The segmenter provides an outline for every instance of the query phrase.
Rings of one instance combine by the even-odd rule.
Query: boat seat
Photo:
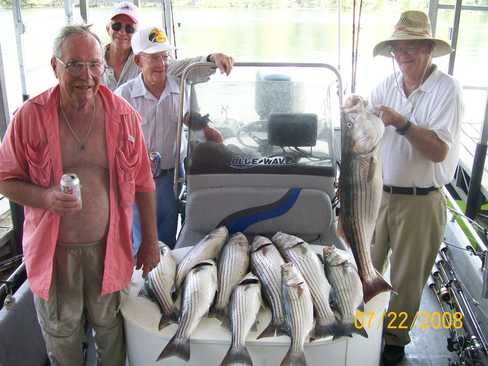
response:
[[[271,235],[278,231],[283,231],[301,237],[312,244],[338,244],[338,240],[335,234],[335,218],[329,195],[321,190],[305,188],[240,187],[214,187],[197,190],[188,195],[185,222],[178,238],[176,247],[184,247],[194,245],[209,232],[220,225],[226,225],[231,233],[239,231],[252,235]]]
[[[12,309],[8,310],[3,307],[0,311],[0,366],[45,366],[48,361],[46,350],[40,327],[38,323],[33,301],[33,295],[29,288],[27,280],[16,292],[14,296],[16,301]]]

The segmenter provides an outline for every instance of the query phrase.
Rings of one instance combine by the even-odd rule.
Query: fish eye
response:
[[[347,122],[346,125],[347,128],[351,128],[352,127],[352,123],[351,122]]]

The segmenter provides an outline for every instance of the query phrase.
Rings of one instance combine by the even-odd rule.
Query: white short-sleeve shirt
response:
[[[386,127],[381,147],[381,153],[383,165],[383,181],[385,185],[404,187],[440,187],[450,182],[453,178],[459,157],[460,131],[460,125],[462,121],[463,107],[461,88],[456,80],[440,71],[436,67],[424,83],[407,98],[402,87],[403,83],[402,73],[398,72],[389,76],[371,92],[369,103],[370,111],[381,104],[394,109],[405,117],[413,124],[433,131],[448,146],[449,150],[445,160],[437,163],[428,159],[419,151],[415,149],[405,137],[398,134],[392,126]]]
[[[176,153],[176,141],[178,121],[178,113],[180,97],[179,80],[172,76],[167,76],[165,87],[161,95],[158,99],[145,87],[141,73],[137,77],[129,81],[116,89],[115,93],[121,96],[128,101],[135,110],[138,111],[142,119],[141,125],[148,152],[159,152],[161,155],[161,161],[160,165],[161,169],[170,169],[175,167]],[[186,137],[183,132],[180,154],[181,161],[186,155]],[[188,93],[185,93],[186,97],[184,103],[184,113],[188,112],[189,102]]]

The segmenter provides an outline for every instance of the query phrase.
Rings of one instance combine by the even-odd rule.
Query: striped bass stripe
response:
[[[322,266],[316,266],[312,261],[298,255],[292,250],[290,254],[290,258],[297,266],[305,280],[308,286],[315,306],[316,306],[319,318],[324,319],[335,320],[335,317],[329,303],[330,286],[326,278],[324,270]],[[323,278],[317,274],[323,272]]]
[[[158,280],[160,277],[155,273],[151,272],[149,275],[149,279],[151,288],[153,289],[157,296],[161,306],[162,306],[163,310],[165,313],[169,313],[172,309],[174,305],[174,302],[173,302],[170,294],[165,292],[162,284]],[[166,296],[169,295],[169,297]]]
[[[233,297],[235,301],[235,306],[231,308],[232,330],[232,344],[235,346],[240,346],[245,345],[245,341],[250,329],[254,323],[259,309],[258,305],[255,310],[252,307],[257,299],[255,299],[251,296],[246,296],[245,286],[239,286],[234,290]]]
[[[372,155],[368,155],[359,158],[355,158],[351,156],[343,172],[344,176],[349,177],[349,183],[342,186],[341,194],[350,195],[349,199],[345,199],[341,202],[344,208],[344,216],[348,216],[352,219],[342,221],[348,225],[343,228],[346,233],[351,233],[350,244],[355,257],[359,261],[358,266],[362,278],[371,278],[376,276],[376,271],[371,263],[370,245],[374,231],[375,223],[379,208],[379,201],[381,198],[381,187],[376,190],[372,188],[372,184],[368,182],[368,173]],[[375,179],[381,171],[381,166],[376,166]]]
[[[333,271],[333,281],[337,284],[337,288],[336,295],[338,301],[338,305],[342,316],[344,317],[353,315],[356,308],[356,304],[354,304],[353,295],[352,290],[355,288],[352,279],[346,276],[340,275],[339,271]],[[361,305],[359,303],[357,306]]]
[[[216,291],[216,283],[212,283],[213,272],[216,274],[216,269],[214,263],[207,269],[194,268],[187,275],[187,280],[185,280],[180,325],[176,333],[177,338],[187,338],[191,335],[198,325],[201,319],[208,311]],[[213,282],[217,279],[215,278]]]
[[[230,299],[232,291],[236,285],[240,282],[247,272],[249,265],[249,244],[246,237],[241,233],[235,233],[224,247],[219,262],[218,279],[219,289],[215,306],[216,309],[226,309]]]
[[[290,347],[293,352],[302,352],[305,340],[312,328],[312,326],[307,329],[308,324],[305,323],[309,316],[309,312],[314,310],[312,309],[306,309],[307,301],[306,301],[309,296],[311,301],[311,295],[307,288],[306,282],[301,285],[304,289],[301,296],[298,295],[298,290],[295,288],[291,288],[287,286],[286,294],[288,303],[288,313],[291,335],[291,343]]]
[[[256,269],[256,273],[260,279],[265,291],[264,291],[271,303],[273,320],[276,324],[282,322],[284,318],[281,299],[281,278],[279,264],[274,263],[262,254],[262,250],[253,253],[251,258]]]

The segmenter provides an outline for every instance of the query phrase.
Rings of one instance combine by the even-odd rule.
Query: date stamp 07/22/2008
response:
[[[358,329],[370,329],[375,327],[379,330],[382,326],[386,329],[405,329],[410,330],[415,328],[424,330],[453,329],[460,329],[463,325],[463,316],[461,312],[417,311],[412,317],[406,312],[395,312],[385,311],[381,312],[369,311],[362,312],[359,310],[354,313],[354,327]]]

